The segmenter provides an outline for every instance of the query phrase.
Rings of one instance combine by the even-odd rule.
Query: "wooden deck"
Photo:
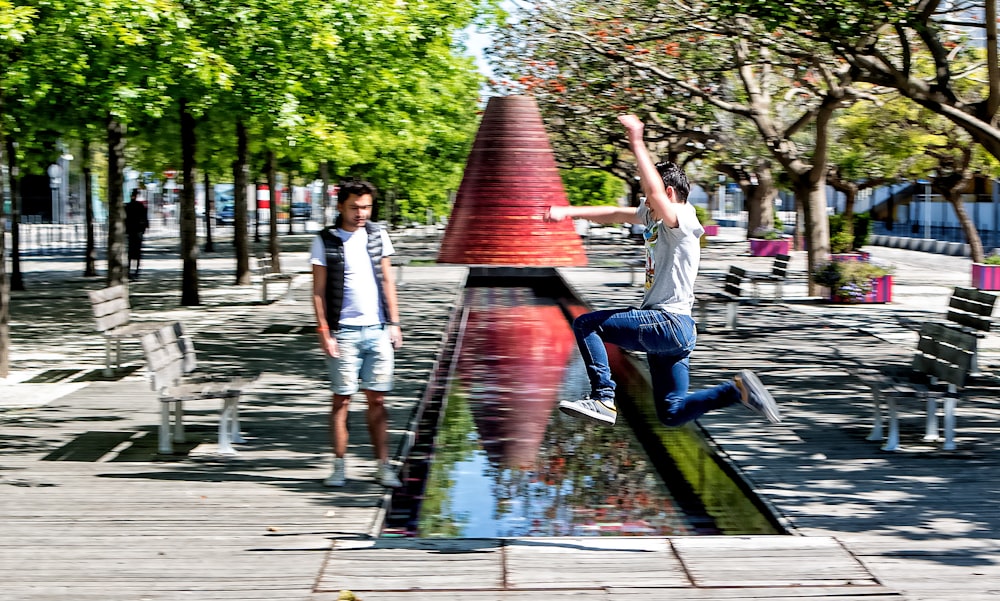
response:
[[[742,367],[756,369],[781,403],[787,421],[770,427],[738,407],[704,417],[705,431],[791,529],[794,536],[755,537],[426,540],[374,539],[386,493],[372,481],[375,466],[364,430],[364,403],[351,406],[352,441],[346,488],[333,490],[319,485],[329,468],[327,429],[328,394],[323,363],[316,349],[306,288],[298,285],[295,304],[260,305],[257,288],[233,289],[226,260],[218,259],[217,278],[205,260],[203,308],[176,307],[176,268],[167,265],[158,281],[138,281],[131,290],[135,310],[183,320],[193,335],[205,370],[240,366],[260,369],[264,375],[245,395],[241,410],[247,442],[234,458],[214,454],[216,404],[193,405],[186,420],[193,439],[174,459],[156,456],[157,403],[140,369],[106,380],[101,376],[103,341],[94,333],[79,289],[89,283],[68,273],[16,300],[14,324],[16,368],[65,369],[76,375],[52,383],[0,386],[0,519],[5,537],[0,552],[3,599],[105,601],[212,599],[334,601],[347,589],[363,600],[653,599],[702,601],[711,599],[986,600],[1000,595],[1000,505],[996,505],[1000,396],[986,383],[959,406],[957,452],[942,452],[918,439],[923,427],[916,409],[904,421],[904,452],[889,455],[867,440],[870,395],[829,358],[834,346],[854,355],[905,360],[911,348],[875,338],[858,330],[890,330],[892,308],[819,316],[809,307],[763,305],[743,311],[738,335],[716,329],[701,336],[692,364],[694,387],[712,384]],[[401,296],[406,344],[398,356],[397,389],[389,399],[393,448],[399,448],[408,418],[429,374],[464,268],[410,266]],[[614,306],[637,298],[638,288],[626,285],[629,273],[596,264],[593,268],[565,270],[572,284],[597,306]],[[724,269],[729,257],[708,250],[704,267]],[[148,261],[150,277],[158,276],[156,255]]]

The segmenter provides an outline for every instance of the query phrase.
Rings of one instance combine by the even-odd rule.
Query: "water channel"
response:
[[[778,534],[781,527],[730,468],[716,454],[696,426],[666,428],[657,424],[643,361],[612,349],[613,370],[619,383],[619,422],[613,429],[566,417],[556,409],[560,399],[581,397],[589,388],[570,325],[572,318],[587,309],[553,269],[473,268],[453,315],[445,349],[413,426],[415,436],[403,471],[405,486],[395,492],[382,536],[463,537],[626,535],[669,536],[724,534]]]

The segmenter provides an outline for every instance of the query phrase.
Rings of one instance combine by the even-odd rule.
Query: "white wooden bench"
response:
[[[717,291],[696,293],[696,299],[698,307],[698,319],[697,323],[698,331],[703,331],[707,330],[708,309],[711,304],[724,304],[726,308],[726,322],[728,329],[735,331],[738,327],[738,309],[740,304],[746,300],[742,295],[742,283],[746,276],[746,269],[731,265],[725,277],[722,291]]]
[[[780,301],[783,297],[783,284],[787,278],[788,265],[790,261],[790,255],[784,254],[777,254],[774,259],[770,273],[756,272],[748,272],[747,275],[752,287],[752,297],[756,299],[760,298],[759,283],[769,283],[774,285],[774,299]]]
[[[884,400],[888,410],[888,435],[882,448],[886,451],[899,451],[899,432],[897,399],[922,399],[926,400],[926,420],[925,441],[939,441],[937,403],[943,401],[945,438],[942,449],[954,451],[955,408],[971,368],[976,339],[975,335],[935,322],[924,322],[920,328],[918,346],[910,366],[903,368],[873,368],[861,365],[854,366],[849,370],[872,390],[874,406],[873,426],[867,440],[883,440],[883,416],[881,407]]]
[[[163,454],[173,454],[173,442],[181,443],[186,441],[183,419],[183,404],[187,401],[218,399],[222,401],[218,426],[218,453],[226,455],[237,454],[232,444],[244,442],[240,432],[238,405],[242,390],[253,381],[254,377],[236,378],[219,378],[194,372],[197,368],[196,355],[192,339],[185,335],[180,323],[175,323],[143,335],[141,340],[147,363],[147,369],[152,389],[158,394],[161,405],[158,451]],[[172,430],[170,420],[171,411],[174,417]]]
[[[268,283],[278,281],[287,282],[287,287],[282,299],[284,302],[291,302],[292,282],[297,273],[284,273],[276,270],[272,256],[258,256],[256,259],[256,265],[255,274],[261,277],[262,285],[262,302],[268,303]]]
[[[144,334],[162,327],[166,322],[161,321],[151,322],[132,322],[130,305],[127,288],[123,285],[118,285],[88,292],[97,331],[103,335],[105,342],[105,365],[104,374],[109,376],[121,366],[121,340],[138,339]],[[115,346],[114,367],[112,367],[111,350],[112,342]]]

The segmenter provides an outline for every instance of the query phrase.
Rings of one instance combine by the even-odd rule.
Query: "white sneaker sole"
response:
[[[610,416],[581,407],[571,401],[561,401],[559,405],[560,411],[569,416],[579,418],[583,418],[602,425],[613,426],[616,422],[616,416]]]
[[[751,396],[756,396],[763,404],[759,409],[751,405],[747,405],[751,410],[760,414],[767,420],[772,423],[780,423],[781,419],[780,412],[774,399],[761,382],[754,372],[747,370],[741,370],[740,375]]]

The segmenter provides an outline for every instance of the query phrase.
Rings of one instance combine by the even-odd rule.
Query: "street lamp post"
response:
[[[931,238],[930,234],[931,220],[930,216],[931,204],[931,192],[930,183],[928,180],[925,184],[925,209],[924,214],[925,227],[924,238]]]
[[[62,179],[63,169],[59,164],[53,163],[48,168],[47,172],[50,179],[51,201],[51,223],[61,223],[61,209],[62,201],[60,193],[62,185]]]

